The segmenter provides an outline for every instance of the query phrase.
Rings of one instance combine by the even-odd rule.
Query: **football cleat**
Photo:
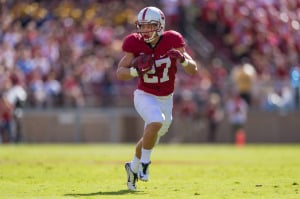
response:
[[[138,179],[138,175],[132,171],[130,167],[130,163],[128,162],[126,163],[125,164],[125,169],[127,173],[127,186],[129,190],[134,191],[136,190],[136,182]]]
[[[138,176],[141,181],[148,181],[149,179],[149,165],[152,163],[150,162],[148,163],[141,163],[139,169]]]

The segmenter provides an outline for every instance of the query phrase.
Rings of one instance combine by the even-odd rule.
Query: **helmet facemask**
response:
[[[162,27],[159,22],[140,22],[142,23],[138,22],[136,23],[137,31],[137,32],[141,35],[145,42],[150,43],[155,40],[158,36],[160,36],[159,32],[162,30]]]

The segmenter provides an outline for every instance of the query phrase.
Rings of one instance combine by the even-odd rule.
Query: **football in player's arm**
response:
[[[119,63],[119,65],[117,73],[118,75],[118,79],[123,80],[129,80],[134,78],[139,75],[135,73],[136,68],[137,66],[132,65],[132,60],[136,58],[133,53],[128,52],[124,52],[125,55],[123,57]],[[169,54],[173,54],[173,56],[177,56],[179,54],[179,56],[183,55],[184,57],[183,63],[185,61],[189,63],[185,65],[185,68],[183,64],[183,68],[185,71],[185,72],[191,75],[195,74],[197,71],[197,66],[195,62],[191,57],[186,51],[185,48],[180,48],[176,49],[171,50],[173,51],[170,50]],[[180,55],[178,52],[177,54],[178,51],[182,53]],[[172,53],[174,50],[176,53]],[[133,71],[133,75],[132,73]]]
[[[160,137],[166,133],[172,121],[173,97],[177,67],[183,67],[184,71],[191,75],[197,73],[197,65],[193,58],[185,51],[185,42],[183,37],[180,33],[173,30],[165,31],[165,17],[162,11],[155,7],[144,7],[138,14],[136,22],[137,32],[127,35],[124,39],[122,47],[124,54],[118,64],[118,68],[116,73],[119,80],[130,80],[134,78],[139,78],[137,88],[134,92],[134,106],[138,113],[145,122],[144,131],[136,146],[135,153],[131,162],[124,163],[127,174],[127,185],[129,190],[136,190],[136,182],[139,178],[142,181],[149,181],[149,166],[151,162],[151,154],[154,147],[159,141]]]

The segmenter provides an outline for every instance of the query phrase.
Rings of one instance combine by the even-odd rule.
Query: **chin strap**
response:
[[[156,36],[158,36],[156,32],[153,32],[152,36],[150,38],[146,40],[145,39],[143,40],[147,43],[151,43],[154,39],[155,41]]]

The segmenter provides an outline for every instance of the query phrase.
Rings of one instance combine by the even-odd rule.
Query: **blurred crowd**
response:
[[[124,35],[135,28],[134,22],[136,13],[144,4],[136,1],[101,1],[91,0],[65,1],[55,0],[49,1],[39,0],[0,0],[0,111],[0,138],[1,142],[19,141],[21,132],[19,120],[22,115],[22,108],[51,108],[97,106],[114,106],[118,99],[124,99],[123,103],[126,104],[126,99],[130,98],[130,89],[133,89],[134,82],[126,84],[116,82],[114,76],[117,62],[120,58],[120,46]]]
[[[229,60],[230,67],[224,65],[224,60],[214,57],[204,63],[198,58],[195,49],[188,48],[193,57],[198,61],[200,66],[199,75],[191,77],[179,72],[175,96],[175,112],[181,115],[195,117],[204,117],[221,120],[220,114],[214,115],[220,108],[226,110],[226,102],[241,96],[250,107],[268,110],[277,110],[286,111],[299,108],[299,89],[300,73],[299,65],[300,43],[300,2],[296,0],[254,0],[250,1],[238,0],[166,0],[148,1],[120,0],[50,0],[0,0],[0,87],[1,95],[10,92],[15,86],[22,87],[26,93],[26,100],[23,105],[30,108],[82,107],[132,106],[132,92],[136,85],[136,80],[125,82],[116,81],[115,74],[117,63],[121,57],[120,50],[123,37],[129,33],[135,31],[135,20],[137,12],[146,5],[154,5],[159,7],[165,12],[167,23],[167,30],[171,28],[179,31],[186,37],[186,25],[190,24],[197,28],[216,48],[222,54]],[[4,109],[0,107],[2,113]]]
[[[116,62],[120,57],[120,47],[123,36],[134,29],[135,13],[144,5],[133,1],[63,1],[57,0],[51,1],[13,0],[1,1],[0,36],[0,76],[1,91],[6,90],[4,82],[10,82],[12,74],[18,78],[19,83],[23,85],[28,94],[27,107],[34,107],[80,106],[91,105],[105,105],[113,103],[110,97],[117,94],[118,85],[114,77]]]
[[[266,110],[272,110],[277,109],[290,110],[295,108],[299,108],[299,92],[300,30],[300,1],[296,0],[255,0],[251,1],[233,0],[218,0],[214,1],[202,1],[201,6],[201,12],[199,29],[203,32],[226,57],[229,57],[233,64],[229,71],[234,71],[237,67],[235,66],[246,63],[251,64],[254,70],[253,81],[251,88],[245,88],[256,100],[257,106]]]

